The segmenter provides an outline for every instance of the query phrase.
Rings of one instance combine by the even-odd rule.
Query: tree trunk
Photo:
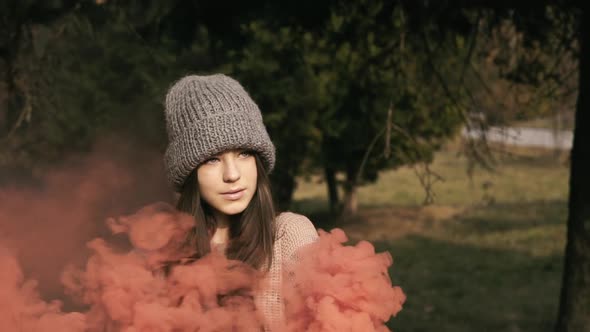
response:
[[[271,174],[270,178],[273,196],[275,205],[277,212],[285,211],[289,209],[292,202],[293,193],[296,186],[295,177],[290,174],[294,174],[290,170],[283,168],[278,168]]]
[[[567,227],[567,243],[565,253],[564,268],[558,317],[555,332],[577,332],[590,331],[590,171],[590,101],[589,96],[590,90],[590,21],[589,5],[584,4],[580,33],[579,80],[579,92],[577,104],[573,146],[571,153],[570,185]]]
[[[357,185],[354,185],[346,189],[345,196],[344,204],[342,214],[345,216],[351,216],[355,215],[358,211]]]
[[[0,64],[4,68],[0,68],[0,72],[2,72],[2,83],[0,83],[0,139],[5,138],[11,127],[16,119],[16,115],[18,111],[16,104],[16,100],[18,99],[18,91],[16,87],[14,75],[14,66],[13,62],[15,57],[15,51],[11,50],[0,59]],[[16,44],[14,47],[18,47]]]
[[[335,171],[332,167],[325,167],[325,175],[326,181],[329,200],[330,212],[335,213],[338,209],[339,205],[339,201]]]
[[[357,169],[349,166],[347,173],[346,185],[344,186],[345,190],[344,204],[342,214],[344,216],[351,216],[356,215],[358,211],[358,207],[357,188],[358,188],[356,171],[353,170]]]

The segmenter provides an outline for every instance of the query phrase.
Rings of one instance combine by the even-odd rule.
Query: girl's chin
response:
[[[221,212],[226,215],[235,215],[241,213],[246,209],[247,205],[241,204],[235,204],[235,206],[227,206],[220,209],[218,210]]]

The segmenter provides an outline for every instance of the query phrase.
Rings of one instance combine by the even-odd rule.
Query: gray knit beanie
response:
[[[243,148],[257,152],[268,172],[273,169],[275,161],[275,148],[265,128],[259,108],[240,84],[235,80],[223,74],[217,74],[208,76],[186,76],[175,83],[169,90],[166,96],[165,109],[167,131],[169,143],[165,153],[164,161],[168,178],[176,191],[180,190],[187,176],[202,162],[214,155],[227,150]]]

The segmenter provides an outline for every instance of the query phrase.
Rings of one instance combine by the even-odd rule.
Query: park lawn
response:
[[[403,310],[387,324],[395,331],[451,331],[456,332],[489,331],[517,331],[536,332],[551,331],[556,317],[562,269],[562,258],[565,241],[565,231],[568,167],[557,159],[539,158],[504,158],[493,174],[477,170],[471,179],[465,174],[465,158],[448,149],[438,153],[431,169],[446,179],[436,184],[436,204],[425,207],[421,206],[424,194],[411,168],[384,172],[377,183],[362,188],[359,192],[360,211],[356,218],[340,221],[328,216],[325,185],[316,178],[301,179],[295,198],[294,210],[309,215],[317,226],[323,228],[342,227],[351,238],[351,243],[364,239],[371,241],[379,251],[388,251],[394,256],[394,264],[390,271],[393,282],[402,287],[408,298]]]

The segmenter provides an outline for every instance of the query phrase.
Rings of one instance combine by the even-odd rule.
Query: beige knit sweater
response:
[[[265,281],[266,288],[261,291],[255,298],[256,304],[265,316],[268,323],[267,331],[272,329],[273,326],[282,322],[284,318],[284,306],[281,288],[283,276],[283,268],[296,261],[297,258],[295,254],[298,248],[315,241],[319,236],[314,226],[308,218],[302,215],[289,212],[285,212],[276,217],[276,221],[277,237],[274,245],[273,260]]]

